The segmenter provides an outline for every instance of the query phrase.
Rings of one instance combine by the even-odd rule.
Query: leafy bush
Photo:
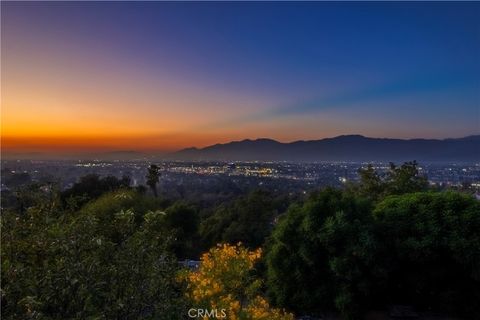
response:
[[[67,318],[136,319],[142,318],[163,319],[179,318],[183,311],[183,302],[175,277],[177,265],[173,256],[167,249],[171,237],[162,226],[163,215],[159,212],[145,210],[154,203],[132,192],[119,192],[107,195],[88,205],[81,211],[74,215],[58,213],[58,208],[49,209],[33,207],[22,214],[12,211],[2,212],[2,316],[8,319],[33,318],[44,319],[63,319]]]
[[[221,315],[222,309],[228,319],[261,320],[293,320],[293,316],[278,309],[271,308],[268,303],[258,292],[262,282],[252,275],[255,264],[260,258],[261,250],[250,251],[239,244],[235,245],[222,244],[211,249],[201,257],[201,263],[198,270],[181,273],[180,278],[187,280],[187,296],[196,308],[215,310]]]

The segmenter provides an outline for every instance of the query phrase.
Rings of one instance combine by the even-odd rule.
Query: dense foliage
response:
[[[394,304],[413,305],[419,310],[478,316],[480,311],[477,304],[480,292],[479,272],[480,266],[480,203],[469,196],[456,193],[417,193],[386,197],[371,210],[372,203],[364,198],[335,190],[324,190],[310,199],[302,206],[292,206],[274,231],[267,258],[269,292],[275,303],[298,312],[319,312],[330,309],[337,309],[347,317],[355,317],[372,308]]]
[[[121,179],[111,176],[101,177],[95,174],[89,174],[80,178],[78,182],[71,187],[61,193],[61,197],[63,202],[71,207],[78,208],[84,204],[108,192],[111,192],[120,189],[128,188],[130,184],[130,178],[124,177]]]
[[[448,313],[480,316],[480,308],[478,304],[480,300],[480,202],[468,196],[455,193],[417,193],[390,197],[378,204],[373,213],[375,225],[375,237],[379,240],[374,263],[384,269],[385,283],[384,297],[390,301],[399,301],[405,304],[415,305],[422,309],[432,309]]]
[[[239,198],[231,203],[227,203],[219,206],[211,216],[202,221],[200,232],[202,237],[209,247],[221,242],[234,243],[241,242],[249,248],[257,248],[262,245],[273,227],[273,221],[285,204],[286,200],[282,199],[283,201],[276,199],[268,192],[257,190]]]
[[[198,246],[199,240],[198,232],[199,224],[199,217],[197,212],[194,207],[188,205],[182,202],[177,202],[171,206],[165,211],[162,223],[162,225],[165,230],[173,235],[174,241],[171,242],[170,247],[175,255],[179,258],[186,259],[199,256],[199,244]]]
[[[130,188],[128,178],[86,176],[64,192],[51,180],[19,185],[8,191],[8,198],[2,197],[1,226],[2,290],[2,316],[6,319],[62,319],[66,318],[117,319],[182,319],[191,307],[227,309],[230,318],[253,319],[291,319],[292,315],[281,309],[300,314],[320,315],[326,312],[341,313],[344,318],[358,319],[370,310],[384,310],[393,305],[408,305],[416,310],[473,318],[480,318],[480,241],[480,202],[468,194],[430,189],[415,161],[398,166],[392,165],[381,175],[372,165],[359,170],[360,182],[349,183],[342,189],[325,188],[305,195],[259,190],[229,194],[219,193],[217,197],[194,201],[187,197],[166,199],[158,167],[151,166],[147,174],[150,192],[144,187]],[[179,266],[200,258],[199,270],[184,270]],[[187,283],[178,282],[179,272]]]
[[[131,191],[121,191],[106,195],[91,203],[83,210],[74,214],[63,214],[58,207],[30,207],[22,216],[8,211],[2,213],[2,315],[7,319],[33,318],[44,319],[85,318],[90,317],[112,319],[136,319],[141,318],[170,319],[179,318],[182,313],[182,300],[174,278],[177,267],[174,256],[165,249],[172,238],[162,226],[163,214],[158,211],[146,211],[155,208],[155,203]]]
[[[313,312],[332,308],[336,304],[348,303],[340,300],[348,298],[343,296],[343,288],[337,280],[335,273],[341,270],[350,273],[346,286],[350,284],[356,273],[361,273],[360,265],[343,266],[344,261],[340,259],[336,260],[331,259],[334,250],[348,250],[352,252],[357,250],[357,238],[363,238],[361,221],[367,219],[370,207],[369,202],[337,190],[327,189],[314,195],[301,206],[292,206],[274,230],[270,247],[267,255],[268,279],[269,292],[276,303],[292,310],[306,312]],[[333,224],[337,224],[337,230],[328,230]],[[367,254],[369,252],[357,252],[356,255]],[[328,241],[332,246],[325,245]]]

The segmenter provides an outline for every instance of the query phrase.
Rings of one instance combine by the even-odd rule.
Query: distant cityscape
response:
[[[222,180],[228,181],[241,187],[253,188],[262,186],[298,191],[306,190],[328,186],[339,187],[348,182],[358,180],[358,169],[365,167],[370,163],[340,162],[299,163],[275,162],[195,162],[161,161],[156,163],[161,171],[161,185],[165,188],[177,188],[182,186],[207,188],[209,184],[213,186]],[[97,160],[57,161],[9,160],[5,160],[1,162],[2,174],[1,190],[7,190],[20,184],[32,182],[57,182],[61,189],[69,188],[83,176],[90,174],[96,174],[100,176],[130,177],[132,186],[146,185],[145,177],[150,161],[103,161]],[[433,164],[419,163],[419,174],[426,176],[431,186],[467,188],[476,191],[480,189],[480,163],[462,164]],[[387,172],[390,163],[373,163],[375,169],[380,172]]]

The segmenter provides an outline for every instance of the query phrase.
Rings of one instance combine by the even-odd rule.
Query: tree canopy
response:
[[[223,242],[234,244],[234,243],[241,242],[246,246],[250,248],[256,248],[262,245],[271,231],[275,217],[279,214],[279,209],[281,205],[270,193],[260,190],[256,190],[245,196],[239,198],[231,203],[220,205],[213,214],[202,222],[200,232],[205,242],[210,246]]]
[[[230,200],[209,202],[211,207],[184,199],[156,197],[138,188],[129,187],[129,180],[110,177],[88,176],[61,193],[58,184],[49,181],[30,183],[11,189],[6,203],[2,197],[1,217],[2,317],[9,319],[62,319],[66,318],[117,319],[183,319],[190,307],[225,309],[230,319],[293,319],[291,313],[323,316],[325,312],[339,313],[344,319],[360,319],[370,310],[384,310],[391,305],[408,305],[418,311],[473,318],[480,316],[480,202],[467,193],[430,189],[415,161],[378,170],[372,165],[359,170],[359,183],[350,183],[344,189],[326,188],[306,194],[279,194],[258,190],[237,195]],[[199,269],[187,271],[176,260],[194,259],[201,259]]]
[[[129,177],[124,177],[120,179],[113,176],[100,177],[98,174],[89,174],[80,178],[79,181],[69,188],[61,192],[62,201],[71,205],[73,209],[77,209],[88,202],[95,199],[108,192],[111,192],[120,189],[125,189],[129,187],[131,182]]]
[[[426,177],[420,174],[418,167],[418,163],[415,161],[410,161],[398,166],[393,163],[389,163],[389,169],[383,174],[377,171],[371,163],[365,168],[360,168],[358,172],[360,179],[359,183],[349,184],[350,190],[359,195],[374,200],[380,200],[386,196],[390,195],[426,191],[428,190],[428,182]]]
[[[275,228],[266,256],[267,270],[267,287],[275,304],[300,312],[309,311],[313,313],[333,309],[340,311],[346,317],[356,317],[371,308],[394,304],[406,304],[415,306],[419,310],[433,310],[449,314],[480,315],[476,302],[480,296],[479,272],[480,268],[480,203],[468,195],[446,192],[437,193],[431,192],[411,193],[389,196],[375,205],[368,199],[339,191],[327,189],[312,197],[302,206],[293,206]]]

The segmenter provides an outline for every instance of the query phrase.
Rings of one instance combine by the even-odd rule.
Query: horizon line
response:
[[[425,138],[421,137],[409,138],[375,137],[358,134],[344,134],[316,139],[301,139],[285,141],[264,137],[237,139],[224,142],[213,143],[203,146],[193,146],[171,149],[157,149],[153,148],[145,149],[132,149],[128,148],[124,149],[119,148],[117,149],[96,147],[95,150],[80,150],[84,148],[79,148],[79,150],[63,148],[55,148],[55,150],[44,150],[38,149],[27,151],[17,151],[7,148],[1,147],[1,156],[2,160],[6,157],[13,159],[15,157],[36,156],[45,156],[50,155],[56,157],[92,156],[122,154],[137,154],[140,156],[164,156],[185,150],[194,149],[200,150],[206,148],[218,145],[224,145],[232,143],[238,143],[248,141],[268,140],[283,144],[290,144],[298,142],[309,142],[333,139],[344,137],[360,137],[368,139],[389,140],[402,140],[406,141],[419,140],[435,140],[439,141],[461,139],[472,137],[480,136],[480,133],[474,133],[458,137],[434,138]],[[1,140],[5,138],[3,136]]]

